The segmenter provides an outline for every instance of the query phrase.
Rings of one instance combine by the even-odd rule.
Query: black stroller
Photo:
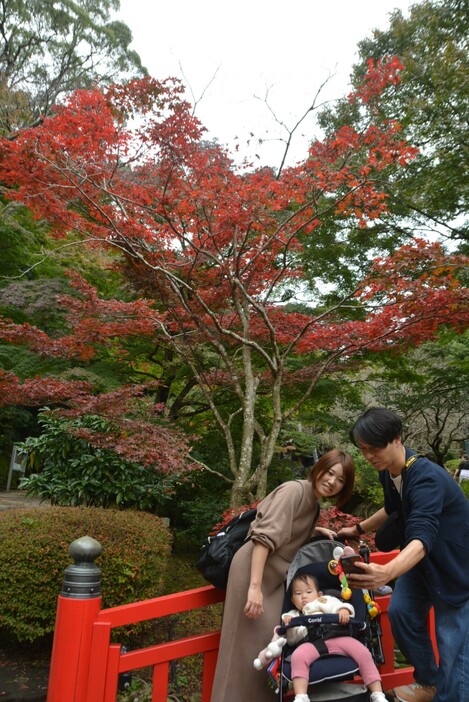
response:
[[[358,672],[358,667],[354,660],[346,656],[325,653],[311,665],[308,691],[313,702],[369,702],[369,693],[364,685],[350,682]],[[384,662],[381,644],[381,633],[378,617],[370,617],[370,603],[365,601],[364,592],[354,588],[350,602],[355,610],[355,616],[342,634],[343,625],[338,624],[338,614],[317,614],[293,618],[290,626],[305,625],[311,638],[321,636],[335,627],[339,628],[337,635],[348,634],[354,636],[369,649],[376,664]],[[294,576],[298,571],[315,576],[323,593],[341,597],[339,577],[329,571],[328,564],[333,558],[334,548],[344,545],[335,541],[321,539],[308,543],[297,552],[289,568],[286,585],[286,593],[283,611],[291,609],[290,595],[291,585]],[[280,702],[290,697],[291,683],[291,670],[290,659],[293,648],[286,644],[280,657],[272,662],[268,668],[269,679],[278,693]],[[368,547],[362,547],[359,553],[366,562],[369,558]],[[281,627],[278,634],[283,635],[288,627]],[[372,599],[372,593],[367,593],[368,599]]]

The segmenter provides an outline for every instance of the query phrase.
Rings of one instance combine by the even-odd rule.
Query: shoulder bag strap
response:
[[[420,458],[420,455],[416,454],[412,455],[407,459],[407,460],[405,464],[405,468],[408,469]]]

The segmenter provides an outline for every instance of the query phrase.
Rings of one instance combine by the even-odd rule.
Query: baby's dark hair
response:
[[[318,579],[314,576],[310,574],[306,573],[297,573],[293,578],[291,584],[291,590],[293,590],[294,583],[298,581],[307,584],[309,579],[314,583],[315,589],[319,591],[319,584]]]

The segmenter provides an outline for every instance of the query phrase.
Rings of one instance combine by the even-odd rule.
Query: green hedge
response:
[[[159,596],[164,593],[164,584],[171,547],[171,536],[169,530],[158,517],[144,512],[108,510],[97,508],[73,507],[52,507],[36,509],[6,510],[0,514],[0,591],[3,595],[0,610],[0,630],[18,641],[34,641],[53,631],[55,621],[57,598],[60,592],[65,568],[72,563],[67,549],[74,540],[83,536],[90,536],[99,541],[103,549],[102,554],[96,561],[102,572],[102,584],[103,608]]]

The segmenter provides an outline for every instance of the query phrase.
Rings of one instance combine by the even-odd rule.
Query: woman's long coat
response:
[[[305,479],[283,483],[273,491],[258,505],[256,518],[251,527],[251,540],[241,547],[235,555],[230,570],[224,609],[221,639],[211,702],[273,702],[278,698],[268,684],[266,672],[254,670],[253,663],[260,650],[264,648],[272,638],[274,626],[279,625],[285,590],[284,585],[289,565],[297,550],[311,539],[319,512],[319,505],[313,494],[312,484]],[[253,542],[261,543],[269,548],[262,584],[264,612],[257,620],[248,619],[243,612],[246,602],[250,579],[251,561]]]

